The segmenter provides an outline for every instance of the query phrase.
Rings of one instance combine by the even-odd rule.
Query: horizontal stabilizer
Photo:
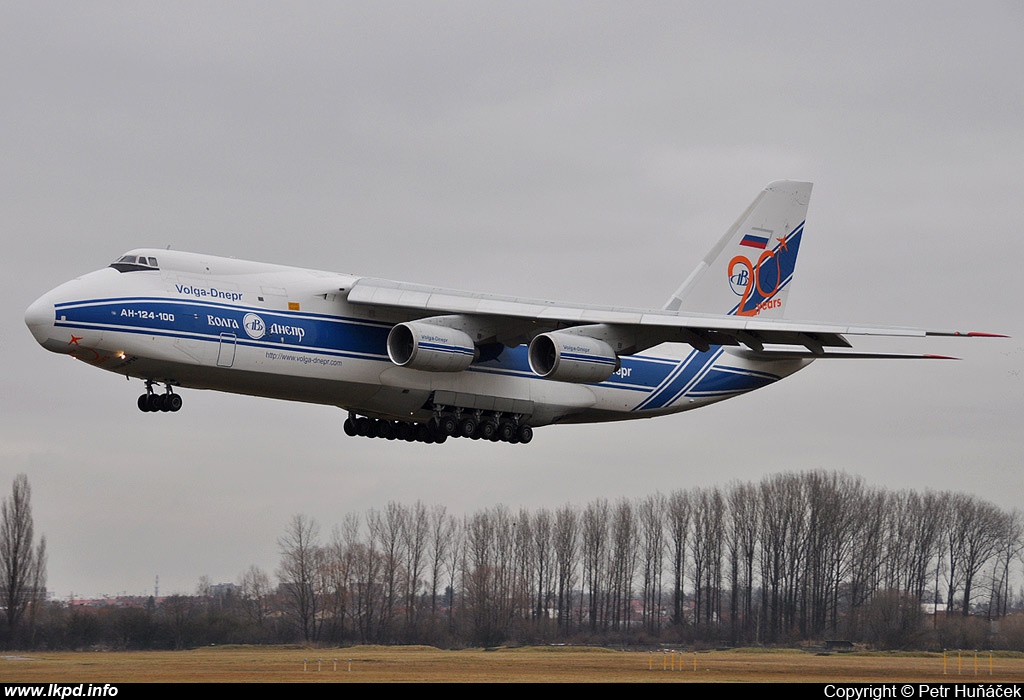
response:
[[[933,331],[929,330],[924,333],[928,336],[964,337],[1004,338],[1008,338],[1011,336],[1001,334],[982,332],[943,331]]]
[[[958,357],[932,354],[870,352],[848,351],[827,351],[819,354],[811,351],[785,350],[766,350],[758,352],[741,349],[730,351],[734,354],[759,360],[774,359],[927,359],[960,360]]]

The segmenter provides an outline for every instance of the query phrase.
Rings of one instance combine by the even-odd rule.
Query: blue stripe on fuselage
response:
[[[634,410],[656,410],[670,405],[687,392],[690,387],[706,373],[723,351],[722,346],[714,346],[707,353],[694,350],[682,361],[677,366],[649,397],[638,405]]]
[[[151,297],[125,297],[96,299],[55,304],[56,326],[71,328],[86,328],[134,334],[219,342],[223,333],[234,333],[239,345],[270,348],[335,356],[387,361],[386,340],[392,324],[316,313],[276,310],[219,303]],[[723,350],[717,346],[706,352],[692,351],[683,359],[635,355],[621,357],[621,368],[607,380],[592,386],[642,393],[647,395],[634,410],[657,410],[667,407],[684,395],[714,395],[722,392],[739,393],[776,381],[778,377],[768,373],[714,366]],[[536,379],[529,367],[527,345],[504,349],[495,359],[472,365],[468,371]]]
[[[742,393],[766,386],[780,380],[780,376],[772,373],[744,368],[719,365],[715,365],[701,378],[687,395],[702,398],[731,395]]]
[[[56,326],[75,328],[86,328],[194,339],[218,341],[222,333],[234,333],[240,342],[249,346],[284,347],[300,351],[386,358],[386,339],[391,325],[321,314],[275,311],[259,308],[183,300],[144,297],[101,299],[55,304]]]

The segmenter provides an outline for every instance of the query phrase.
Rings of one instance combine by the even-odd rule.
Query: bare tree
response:
[[[827,630],[836,631],[839,617],[839,596],[843,581],[850,565],[851,545],[858,524],[855,516],[863,508],[863,484],[859,479],[835,472],[815,471],[802,475],[808,524],[804,541],[805,559],[800,610],[801,634],[806,637],[823,636]]]
[[[610,597],[609,608],[611,625],[615,629],[628,628],[631,623],[633,584],[638,553],[636,532],[637,526],[632,503],[626,499],[621,499],[614,507],[609,533],[611,547],[610,558],[608,562],[609,588]]]
[[[975,578],[990,559],[998,553],[1002,533],[1008,529],[1009,516],[990,503],[971,497],[962,506],[958,513],[957,528],[962,538],[962,569],[964,585],[963,603],[961,612],[964,617],[969,614]]]
[[[695,624],[700,625],[702,620],[709,626],[717,623],[720,619],[722,553],[723,549],[723,527],[725,503],[719,488],[715,487],[710,489],[698,489],[694,494],[693,524],[694,534],[692,549],[693,561],[692,578],[694,586],[694,604]]]
[[[969,613],[975,578],[985,564],[997,551],[1001,533],[1004,529],[1007,516],[991,504],[964,494],[950,494],[950,517],[945,539],[948,558],[947,581],[947,614],[952,612],[957,591],[962,590],[961,614],[966,617]]]
[[[1010,583],[1011,573],[1010,568],[1013,560],[1018,557],[1024,549],[1024,518],[1019,510],[1014,510],[1005,515],[1004,527],[1001,533],[993,569],[992,593],[990,598],[989,617],[1006,617],[1008,610],[1008,601],[1010,597]]]
[[[381,606],[380,595],[380,573],[383,567],[382,557],[378,548],[377,529],[370,525],[378,516],[376,510],[371,510],[366,515],[368,535],[364,541],[361,537],[360,519],[351,514],[344,521],[342,535],[347,563],[350,614],[353,619],[361,644],[376,640],[376,620]]]
[[[38,544],[34,543],[34,527],[31,506],[31,491],[26,474],[18,474],[13,483],[11,497],[0,504],[0,602],[6,610],[7,630],[13,641],[21,623],[27,619],[31,624],[37,604],[43,600],[46,577],[46,537],[41,537]]]
[[[490,644],[503,641],[500,631],[500,609],[504,602],[500,599],[506,592],[501,590],[501,568],[503,563],[502,554],[497,551],[497,528],[495,520],[502,507],[492,510],[479,511],[466,518],[465,524],[466,542],[466,553],[463,569],[464,599],[474,639],[479,643]]]
[[[466,530],[465,521],[460,522],[453,519],[445,559],[448,576],[448,582],[446,594],[448,609],[448,632],[452,635],[455,631],[457,618],[456,613],[457,606],[461,609],[463,605],[465,581],[461,574],[465,568],[464,561],[466,554]],[[457,582],[460,588],[457,592]]]
[[[270,579],[266,572],[256,565],[252,565],[240,578],[240,599],[242,608],[256,630],[262,640],[264,623],[270,612],[270,604],[271,586]]]
[[[730,589],[730,624],[733,644],[738,642],[742,630],[742,636],[747,637],[752,629],[753,617],[754,566],[757,551],[759,529],[757,495],[756,487],[748,483],[735,483],[729,489],[727,496],[727,549],[729,561]]]
[[[853,555],[845,582],[845,598],[846,610],[845,633],[852,638],[857,638],[862,632],[862,621],[864,610],[880,586],[887,542],[886,533],[893,518],[898,518],[894,513],[903,502],[899,496],[879,491],[872,491],[865,494],[861,506],[855,514],[856,521],[852,542]]]
[[[403,516],[401,529],[402,547],[405,557],[405,566],[406,582],[405,586],[406,632],[407,638],[419,639],[418,604],[417,600],[422,580],[423,571],[426,565],[427,548],[430,529],[428,510],[422,502],[418,500],[411,509],[406,509]]]
[[[429,550],[431,578],[431,616],[436,615],[437,607],[438,593],[447,555],[452,544],[457,524],[453,516],[449,515],[445,507],[440,505],[434,505],[430,512]]]
[[[800,477],[794,474],[779,474],[765,478],[760,485],[760,508],[759,519],[762,529],[760,555],[760,569],[762,581],[762,623],[765,633],[762,641],[777,642],[791,629],[795,614],[795,603],[803,561],[804,505]]]
[[[589,593],[589,623],[591,630],[604,629],[607,619],[605,612],[605,604],[608,598],[607,587],[607,556],[609,533],[609,525],[611,509],[606,499],[599,499],[587,505],[582,517],[582,550],[584,573],[584,583]]]
[[[913,493],[911,503],[914,527],[911,537],[914,544],[911,558],[907,590],[917,597],[918,601],[923,601],[929,577],[929,563],[939,556],[942,548],[941,532],[946,522],[946,514],[942,508],[942,500],[939,494],[927,492],[923,496]]]
[[[532,517],[531,531],[533,539],[534,569],[534,580],[536,587],[534,591],[534,606],[532,615],[535,620],[547,619],[553,587],[552,560],[554,555],[553,532],[553,518],[550,511],[542,508]]]
[[[661,616],[662,575],[665,548],[664,525],[666,505],[666,499],[664,495],[657,493],[642,500],[638,506],[643,542],[642,624],[647,631],[654,633],[660,632]]]
[[[285,589],[286,595],[304,641],[317,641],[319,633],[320,611],[322,596],[318,569],[321,563],[322,555],[319,539],[319,525],[315,520],[300,514],[293,517],[285,534],[278,541],[282,557],[278,576]]]
[[[510,557],[512,564],[507,573],[510,603],[506,611],[510,638],[517,639],[522,632],[523,626],[519,624],[520,620],[532,618],[532,595],[531,586],[533,579],[533,572],[536,567],[533,528],[533,519],[528,510],[522,507],[512,523],[512,537],[510,543]]]
[[[347,535],[349,528],[355,527],[358,532],[359,518],[354,514],[348,513],[345,517],[343,528],[333,527],[329,544],[323,548],[324,556],[319,578],[322,583],[323,597],[322,614],[325,621],[326,631],[322,638],[334,642],[343,641],[346,635],[346,622],[349,616],[352,596],[355,552],[347,544]]]
[[[557,574],[557,610],[559,630],[565,635],[569,632],[572,615],[573,590],[578,579],[577,569],[579,553],[579,523],[575,507],[566,505],[556,512],[553,534]]]
[[[195,597],[182,594],[174,594],[166,598],[160,606],[160,616],[173,641],[174,649],[179,650],[194,644],[198,633],[198,621],[201,612],[199,600]]]
[[[673,608],[672,623],[676,625],[684,624],[683,604],[684,600],[684,577],[686,566],[686,555],[689,544],[689,534],[691,522],[692,505],[690,496],[686,491],[677,490],[672,493],[668,502],[668,521],[669,543],[671,551],[673,586]]]
[[[383,513],[371,511],[367,518],[372,537],[376,540],[382,558],[381,581],[381,598],[375,640],[382,642],[392,642],[394,633],[394,620],[395,610],[405,599],[405,587],[407,580],[403,565],[404,561],[404,550],[403,529],[408,510],[405,506],[391,500],[386,506]]]

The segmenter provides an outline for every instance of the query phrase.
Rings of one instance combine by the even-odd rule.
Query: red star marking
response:
[[[783,237],[784,238],[777,238],[778,243],[779,242],[781,250],[789,252],[788,251],[788,247],[786,241],[787,240]]]
[[[84,338],[75,336],[72,333],[71,338],[71,339],[68,344],[69,345],[74,345],[78,346],[80,340]]]

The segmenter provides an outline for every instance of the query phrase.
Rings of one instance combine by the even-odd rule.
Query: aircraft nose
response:
[[[46,294],[32,303],[25,312],[25,323],[39,344],[44,344],[51,336],[55,318],[53,305],[50,294]]]

